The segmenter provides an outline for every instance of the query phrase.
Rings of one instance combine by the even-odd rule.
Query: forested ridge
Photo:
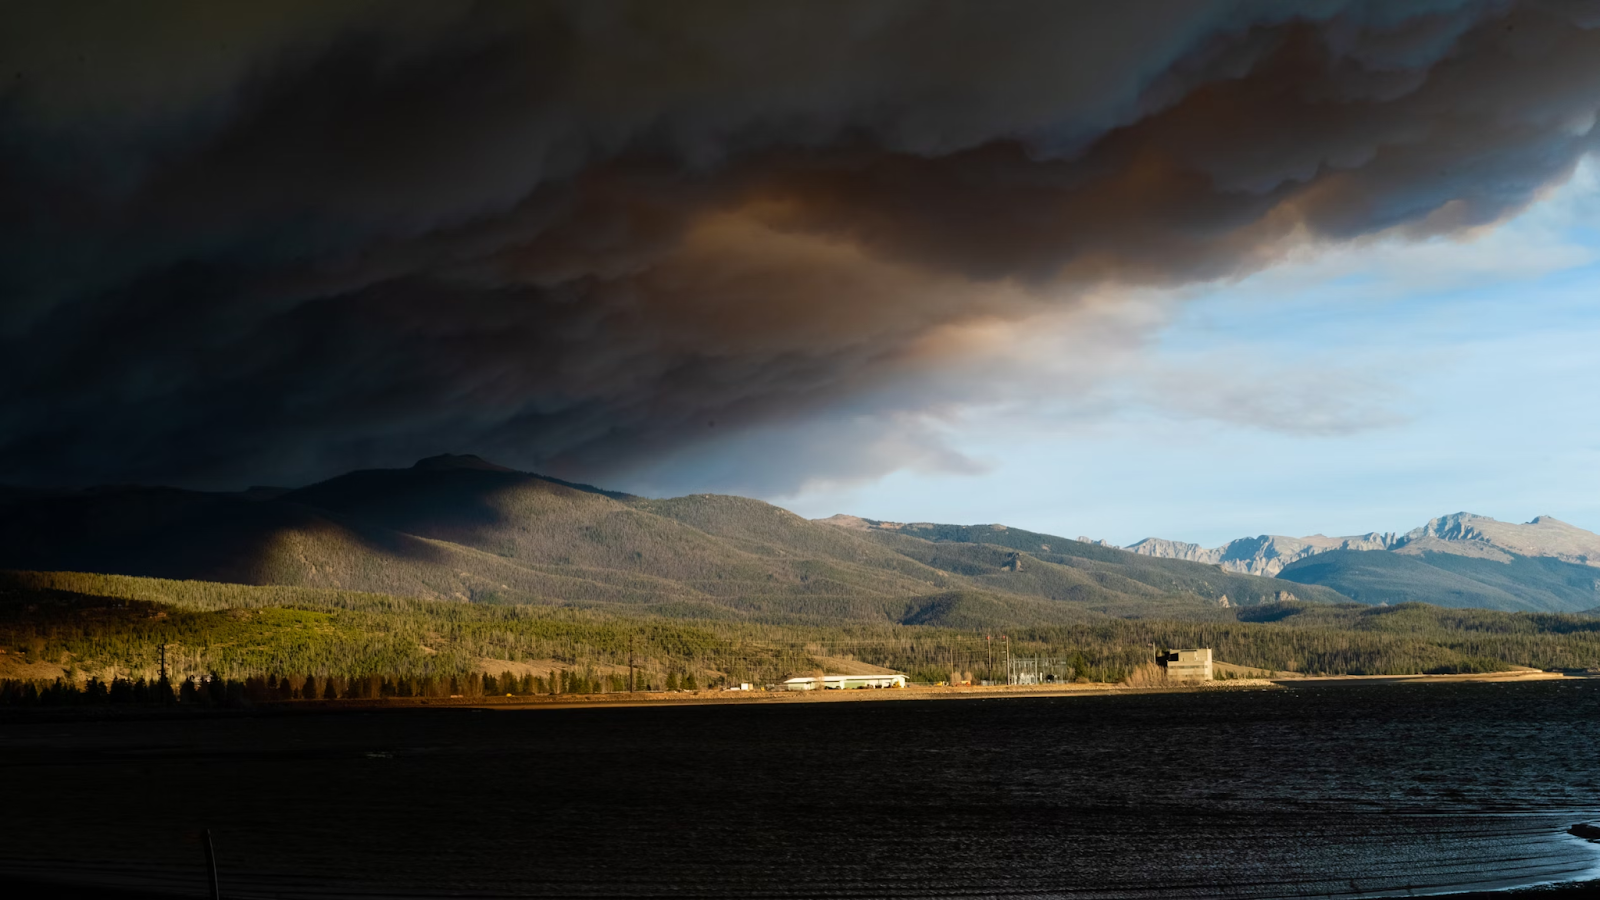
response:
[[[1379,607],[1286,602],[1235,609],[1198,608],[1188,617],[1126,618],[1087,612],[1079,622],[985,630],[929,625],[847,623],[828,626],[759,621],[697,620],[573,607],[483,604],[332,590],[181,581],[75,573],[10,572],[0,575],[0,675],[44,689],[54,682],[107,684],[156,680],[163,645],[171,684],[210,678],[261,694],[284,680],[292,697],[310,677],[318,695],[351,696],[624,689],[630,665],[639,689],[771,682],[852,662],[890,668],[929,683],[960,675],[1004,679],[1004,654],[1069,661],[1073,677],[1099,681],[1125,680],[1159,648],[1211,646],[1219,660],[1276,672],[1351,674],[1489,671],[1513,665],[1564,669],[1600,667],[1600,619],[1584,616],[1447,609],[1419,604]]]
[[[161,488],[115,487],[73,492],[0,494],[0,569],[95,572],[171,579],[343,590],[508,605],[549,605],[603,608],[617,615],[755,621],[826,627],[842,622],[936,624],[965,628],[1065,624],[1094,612],[1128,615],[1176,614],[1223,602],[1246,605],[1287,597],[1334,603],[1348,598],[1326,588],[1229,573],[1195,562],[1153,559],[1048,535],[987,525],[918,534],[876,532],[811,521],[756,499],[704,494],[654,501],[495,467],[479,460],[448,457],[404,469],[357,471],[295,491],[218,494]]]
[[[1491,670],[1512,665],[1580,669],[1600,665],[1599,620],[1577,616],[1490,613],[1406,604],[1365,608],[1326,588],[1237,574],[1194,562],[1158,559],[1006,526],[892,525],[847,518],[815,523],[761,501],[712,494],[653,500],[503,469],[473,458],[446,457],[402,469],[355,472],[298,490],[211,494],[156,487],[0,494],[0,624],[0,675],[33,690],[151,696],[164,651],[170,687],[213,699],[618,690],[630,676],[639,689],[772,683],[791,676],[865,665],[904,672],[917,681],[1004,680],[1006,658],[1049,659],[1058,676],[1101,681],[1126,680],[1168,646],[1211,646],[1221,661],[1276,672],[1380,674]]]

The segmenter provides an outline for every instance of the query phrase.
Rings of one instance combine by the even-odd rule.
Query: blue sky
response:
[[[1086,535],[1125,544],[1150,535],[1214,545],[1242,535],[1404,531],[1434,516],[1464,510],[1517,522],[1544,513],[1600,532],[1600,231],[1600,171],[1586,163],[1574,177],[1507,222],[1467,235],[1423,240],[1395,233],[1340,246],[1293,245],[1277,263],[1239,280],[1176,291],[1128,291],[1099,310],[1005,326],[1006,367],[1007,397],[958,404],[912,422],[969,464],[903,468],[877,480],[811,484],[797,493],[767,498],[811,518],[841,512],[897,521],[996,522],[1069,536]]]

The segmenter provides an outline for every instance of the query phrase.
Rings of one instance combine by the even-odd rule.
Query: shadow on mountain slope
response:
[[[987,625],[1079,622],[1086,613],[1204,615],[1220,608],[1223,595],[1240,604],[1281,597],[1288,583],[1226,573],[1202,564],[1157,559],[997,526],[930,526],[929,534],[871,531],[813,522],[761,501],[712,494],[652,500],[505,469],[472,457],[436,457],[406,469],[357,471],[297,490],[212,494],[167,489],[115,488],[51,495],[0,495],[0,567],[146,575],[167,578],[331,588],[483,602],[599,606],[623,604],[664,615],[797,622],[981,622]],[[1305,600],[1345,600],[1330,590],[1292,585]]]

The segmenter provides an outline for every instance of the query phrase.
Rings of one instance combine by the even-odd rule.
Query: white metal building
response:
[[[878,675],[825,675],[821,677],[801,676],[788,679],[781,684],[784,689],[794,691],[814,690],[819,688],[827,690],[837,690],[871,688],[904,688],[906,684],[906,676],[899,674],[880,674]]]

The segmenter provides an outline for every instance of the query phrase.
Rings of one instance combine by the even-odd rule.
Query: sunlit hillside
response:
[[[649,500],[504,469],[467,456],[426,460],[410,469],[360,471],[288,493],[233,495],[141,488],[0,497],[0,567],[374,592],[422,598],[589,607],[617,605],[687,617],[817,624],[959,621],[972,627],[1058,624],[1079,620],[1088,611],[1138,615],[1221,606],[1223,597],[1243,606],[1288,597],[1332,603],[1347,599],[1329,589],[1231,573],[1193,562],[1153,559],[1051,536],[996,527],[956,528],[922,534],[869,531],[810,521],[764,502],[718,494]]]
[[[1289,603],[1227,609],[1197,607],[1190,616],[1126,618],[1084,610],[1075,621],[984,630],[983,621],[1004,611],[990,595],[951,594],[917,600],[899,622],[843,622],[829,626],[778,621],[682,618],[694,610],[479,604],[322,589],[239,585],[88,574],[0,572],[0,679],[155,678],[163,649],[174,679],[215,673],[229,679],[269,676],[432,679],[435,685],[481,673],[547,677],[554,672],[574,673],[616,691],[631,662],[640,685],[658,687],[692,676],[698,685],[777,679],[855,661],[905,672],[922,681],[938,681],[960,672],[978,679],[1004,679],[1004,654],[1067,660],[1074,677],[1115,682],[1132,676],[1156,648],[1208,645],[1222,662],[1278,673],[1383,674],[1492,671],[1510,666],[1577,668],[1600,666],[1600,618],[1443,609],[1419,604],[1385,607]]]

